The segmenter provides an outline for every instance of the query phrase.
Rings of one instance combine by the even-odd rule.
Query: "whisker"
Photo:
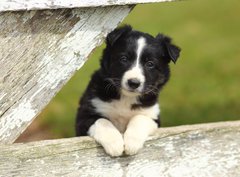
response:
[[[149,85],[146,90],[145,93],[148,94],[153,95],[157,95],[158,93],[158,88],[156,86],[150,85]]]
[[[105,87],[106,93],[111,92],[109,91],[113,90],[117,88],[120,88],[121,86],[121,79],[117,78],[106,78],[103,80],[108,82],[106,86]]]

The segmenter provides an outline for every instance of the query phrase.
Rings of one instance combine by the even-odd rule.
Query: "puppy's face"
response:
[[[155,38],[150,35],[140,32],[136,31],[132,31],[131,27],[125,26],[126,27],[119,28],[110,33],[107,38],[107,47],[105,50],[103,59],[102,63],[102,67],[109,73],[109,76],[112,80],[119,88],[122,94],[129,96],[134,96],[151,93],[156,94],[161,86],[168,80],[169,76],[169,69],[168,65],[171,60],[175,62],[179,55],[180,49],[171,43],[171,39],[163,35],[159,35]]]

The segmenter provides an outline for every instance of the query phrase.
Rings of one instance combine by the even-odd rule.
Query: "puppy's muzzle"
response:
[[[136,78],[131,78],[133,79],[128,79],[127,83],[129,88],[133,89],[134,90],[138,88],[141,84],[140,80],[139,80]]]

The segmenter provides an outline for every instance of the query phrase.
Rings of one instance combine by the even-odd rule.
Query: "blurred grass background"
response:
[[[160,95],[161,114],[163,126],[172,126],[197,123],[240,119],[240,79],[240,11],[240,0],[189,0],[184,1],[160,3],[136,6],[132,12],[123,22],[123,24],[131,24],[135,29],[155,35],[160,32],[172,37],[175,43],[182,48],[181,56],[176,65],[171,64],[172,76],[169,82]],[[93,71],[99,67],[99,61],[104,45],[95,50],[95,51],[86,63],[64,87],[37,118],[38,125],[49,132],[54,138],[74,136],[74,128],[75,116],[78,105],[78,101],[85,89]]]

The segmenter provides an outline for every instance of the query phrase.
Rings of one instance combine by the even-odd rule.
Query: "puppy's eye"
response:
[[[126,63],[128,62],[128,58],[125,56],[121,56],[119,59],[120,62],[125,64]]]
[[[145,65],[146,67],[152,69],[150,68],[154,68],[155,64],[154,66],[154,62],[150,61],[146,62]]]

